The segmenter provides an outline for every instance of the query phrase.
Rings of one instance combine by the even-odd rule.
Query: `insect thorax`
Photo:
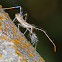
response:
[[[18,13],[14,15],[16,16],[14,17],[22,17],[23,19],[23,17],[22,13]]]

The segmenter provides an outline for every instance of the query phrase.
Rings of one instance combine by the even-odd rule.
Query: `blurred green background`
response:
[[[21,6],[23,9],[23,14],[27,13],[28,15],[27,22],[36,26],[44,29],[54,42],[56,44],[57,48],[56,54],[54,51],[52,43],[50,42],[44,34],[44,33],[41,32],[36,30],[33,31],[37,34],[39,42],[38,41],[37,49],[38,53],[42,56],[40,57],[44,57],[42,58],[47,62],[61,62],[62,59],[61,58],[62,54],[61,56],[62,52],[61,54],[62,50],[61,51],[62,42],[62,0],[0,0],[0,6],[1,4],[4,8],[8,7],[17,6]],[[12,20],[13,19],[14,19],[16,13],[19,13],[19,9],[14,9],[10,10],[6,10],[6,12],[8,12]],[[26,30],[20,27],[20,30],[23,32]],[[29,39],[27,35],[29,33],[26,33],[26,37],[28,38],[29,41]],[[16,24],[17,26],[18,21]]]

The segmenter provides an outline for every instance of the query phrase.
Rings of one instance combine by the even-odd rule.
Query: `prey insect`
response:
[[[43,32],[53,45],[54,46],[54,50],[56,53],[56,47],[54,43],[51,39],[43,29],[40,29],[26,22],[27,18],[27,14],[24,14],[23,16],[21,9],[22,9],[21,6],[17,6],[15,7],[3,8],[4,10],[9,9],[20,8],[20,13],[16,14],[15,15],[15,19],[14,17],[13,22],[14,22],[16,18],[20,23],[18,25],[18,29],[20,25],[21,27],[26,28],[26,31],[23,33],[25,34],[28,30],[29,32],[29,37],[31,38],[31,42],[36,45],[37,43],[37,37],[35,33],[33,33],[33,29],[39,30],[39,31]],[[25,16],[25,19],[22,17]]]
[[[38,39],[35,33],[32,32],[32,34],[30,34],[30,38],[33,45],[35,45],[35,50],[37,45]]]

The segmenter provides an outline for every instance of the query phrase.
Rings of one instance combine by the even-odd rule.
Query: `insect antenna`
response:
[[[5,10],[9,9],[20,8],[20,15],[21,13],[21,8],[22,10],[21,6],[15,6],[17,7],[13,7],[3,8]]]
[[[39,31],[43,32],[53,45],[54,46],[54,50],[56,53],[56,47],[54,43],[48,35],[43,29],[40,29],[35,27],[35,29],[39,30]]]

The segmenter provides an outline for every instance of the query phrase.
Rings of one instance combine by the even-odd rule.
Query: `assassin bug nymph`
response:
[[[36,38],[37,40],[36,34],[33,33],[33,29],[39,30],[45,34],[46,36],[54,46],[54,50],[56,53],[56,47],[52,40],[51,39],[43,29],[36,28],[36,27],[26,22],[27,16],[27,14],[23,15],[25,16],[26,16],[24,20],[23,16],[21,9],[22,9],[21,6],[17,6],[15,7],[3,8],[4,10],[9,9],[20,8],[20,13],[16,14],[15,15],[15,19],[14,17],[13,22],[14,22],[16,18],[20,23],[19,25],[18,23],[18,29],[20,25],[21,26],[24,28],[26,28],[26,32],[25,30],[24,34],[28,31],[29,31],[29,35],[31,39],[31,41],[34,45],[35,44],[37,43]],[[31,34],[32,34],[32,35],[31,36]],[[35,41],[35,42],[34,43],[34,41]]]

